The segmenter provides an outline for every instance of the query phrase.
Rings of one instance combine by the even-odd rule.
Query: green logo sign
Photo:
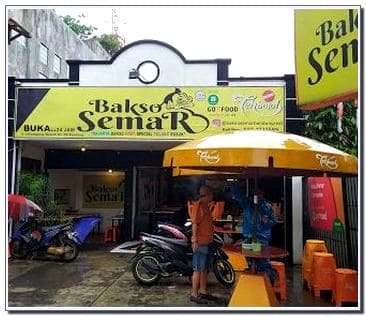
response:
[[[338,234],[342,234],[344,231],[344,227],[341,221],[339,220],[341,219],[335,218],[333,225],[333,233]]]
[[[217,95],[210,95],[208,98],[208,103],[211,105],[216,105],[218,103],[219,99]]]

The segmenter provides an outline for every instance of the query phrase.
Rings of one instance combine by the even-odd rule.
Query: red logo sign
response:
[[[337,210],[330,178],[326,177],[308,177],[308,197],[309,207],[310,223],[312,228],[317,229],[323,230],[332,231],[333,227],[333,223],[337,215]]]
[[[273,100],[275,97],[275,93],[271,90],[265,90],[262,95],[263,98],[265,102],[269,102],[273,101]]]

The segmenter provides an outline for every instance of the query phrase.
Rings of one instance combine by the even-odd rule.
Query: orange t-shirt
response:
[[[213,231],[214,233],[213,221],[211,213],[211,209],[209,205],[207,210],[203,207],[201,203],[197,202],[192,202],[194,203],[190,203],[189,209],[189,213],[191,220],[193,224],[197,224],[197,230],[196,235],[198,245],[210,244],[213,240]]]

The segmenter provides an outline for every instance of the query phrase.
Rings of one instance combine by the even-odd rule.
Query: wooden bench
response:
[[[252,273],[247,273],[247,272],[240,275],[232,293],[228,306],[231,307],[265,307],[278,306],[279,304],[276,298],[275,294],[268,277],[266,274]]]

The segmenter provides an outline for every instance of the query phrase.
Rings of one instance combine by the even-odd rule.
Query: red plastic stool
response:
[[[113,238],[113,242],[118,242],[120,235],[120,231],[118,226],[113,226],[112,228],[113,234],[112,232]]]
[[[287,288],[286,283],[285,264],[282,262],[274,261],[270,261],[271,265],[272,268],[277,271],[278,275],[278,280],[274,283],[273,288],[276,293],[280,293],[280,297],[282,301],[287,299]]]
[[[335,286],[335,276],[336,264],[334,256],[332,253],[318,252],[314,252],[313,259],[311,275],[311,288],[314,292],[315,296],[320,297],[320,290],[330,290],[332,293],[332,297],[334,296]]]
[[[335,294],[334,300],[337,306],[341,306],[343,302],[349,302],[358,303],[358,271],[346,268],[339,268],[335,270],[336,275],[336,279]]]
[[[111,226],[106,228],[104,235],[104,242],[117,242],[119,237],[119,230],[117,226]]]

